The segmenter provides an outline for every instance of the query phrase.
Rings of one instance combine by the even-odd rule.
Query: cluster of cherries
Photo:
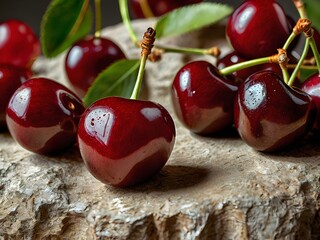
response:
[[[40,54],[40,42],[29,26],[22,22],[14,20],[9,20],[0,24],[0,69],[1,123],[2,131],[8,129],[12,137],[24,148],[34,153],[51,155],[60,153],[77,144],[83,159],[88,169],[96,178],[105,183],[121,187],[135,184],[151,177],[161,170],[167,161],[173,149],[175,138],[175,128],[174,123],[167,110],[158,103],[147,101],[136,100],[137,96],[130,99],[118,97],[109,97],[97,101],[89,107],[85,107],[80,97],[86,92],[96,76],[112,63],[126,57],[115,43],[108,39],[100,37],[88,37],[75,43],[67,53],[65,61],[65,68],[71,84],[75,88],[76,93],[54,80],[41,77],[34,77],[31,68],[32,63]],[[148,29],[146,34],[154,42],[155,33],[153,29]],[[137,80],[137,85],[142,82]]]
[[[115,61],[127,58],[121,49],[111,40],[98,36],[89,36],[75,43],[69,50],[65,59],[65,69],[73,91],[51,79],[34,77],[31,69],[33,61],[41,54],[39,40],[25,23],[15,20],[11,20],[0,23],[0,127],[2,131],[7,128],[14,139],[24,148],[35,153],[44,154],[57,154],[77,144],[83,159],[88,169],[96,178],[105,183],[122,187],[135,184],[153,176],[165,165],[173,149],[175,138],[175,128],[173,120],[167,110],[156,102],[137,100],[137,96],[127,99],[119,97],[108,97],[97,101],[87,108],[81,100],[99,73]],[[318,128],[320,118],[315,118],[320,107],[319,74],[313,76],[303,84],[302,89],[290,88],[280,77],[282,70],[278,65],[270,63],[235,71],[231,75],[223,76],[221,68],[251,59],[270,55],[287,40],[294,25],[278,4],[273,1],[262,1],[248,0],[233,12],[227,26],[227,36],[235,51],[219,60],[216,66],[204,61],[190,62],[178,71],[172,84],[172,97],[174,108],[178,117],[187,128],[198,134],[213,134],[234,124],[243,140],[257,150],[268,151],[281,149],[300,137],[312,128]],[[152,10],[154,17],[187,4],[200,2],[199,0],[189,1],[143,1],[131,0],[132,8],[139,17],[146,17],[146,12]],[[145,36],[154,40],[154,29],[148,29]],[[141,84],[142,75],[135,85]]]
[[[275,151],[283,149],[304,135],[310,130],[319,128],[320,121],[318,113],[320,109],[320,77],[319,72],[311,76],[302,85],[297,82],[291,87],[282,80],[282,70],[278,64],[270,63],[261,64],[240,70],[235,71],[230,75],[225,76],[220,68],[254,59],[260,59],[267,56],[271,56],[279,47],[283,46],[291,34],[293,26],[292,21],[285,13],[279,4],[274,1],[262,1],[248,0],[239,6],[230,17],[226,27],[226,35],[234,50],[229,54],[218,60],[216,66],[204,61],[197,61],[189,63],[182,67],[175,76],[172,87],[172,96],[175,112],[182,123],[194,133],[205,135],[212,135],[234,125],[242,139],[253,148],[260,151]],[[313,36],[320,48],[319,34],[315,31]]]

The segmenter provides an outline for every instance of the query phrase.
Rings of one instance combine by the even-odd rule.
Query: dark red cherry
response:
[[[18,20],[9,20],[4,22],[0,23],[0,64],[8,64],[16,66],[22,68],[30,68],[35,59],[39,56],[41,52],[39,40],[35,34],[29,26],[25,23]]]
[[[173,149],[175,138],[175,128],[173,120],[165,108],[158,104],[150,101],[133,100],[116,97],[109,97],[97,101],[87,109],[80,120],[78,134],[78,141],[81,155],[89,171],[99,180],[104,183],[119,187],[124,187],[136,184],[149,178],[159,172],[166,163]]]
[[[84,110],[84,107],[80,99],[68,89],[55,81],[44,78],[34,78],[27,81],[18,88],[12,96],[8,105],[6,119],[8,128],[12,136],[21,146],[30,151],[42,154],[57,154],[75,144],[76,140],[78,122]]]
[[[319,132],[320,130],[320,74],[318,73],[315,74],[307,78],[304,82],[301,87],[301,90],[305,92],[311,96],[315,103],[318,110],[318,112],[316,120],[313,129]]]
[[[0,131],[6,129],[6,119],[5,121],[6,109],[7,105],[11,97],[16,90],[22,83],[26,81],[29,76],[28,71],[15,67],[11,65],[0,65]]]
[[[257,150],[262,151],[276,151],[284,148],[304,135],[310,128],[313,124],[316,111],[314,103],[309,95],[301,91],[297,91],[289,87],[278,75],[273,72],[267,71],[262,71],[252,75],[240,86],[235,102],[235,125],[241,137],[248,145]]]
[[[68,78],[71,84],[78,95],[78,96],[83,97],[99,73],[105,69],[110,65],[116,61],[122,59],[126,58],[120,47],[116,45],[113,41],[105,38],[96,38],[91,36],[87,38],[79,41],[72,46],[68,52],[66,58],[65,63],[65,67]]]
[[[217,68],[205,61],[195,61],[185,65],[179,70],[174,79],[172,87],[172,101],[177,116],[182,123],[191,131],[200,134],[211,134],[221,130],[233,124],[233,104],[238,88],[238,84],[221,76]]]
[[[278,48],[281,48],[291,33],[287,17],[281,6],[276,2],[272,0],[267,1],[255,0],[248,0],[241,4],[232,14],[229,18],[226,28],[226,34],[229,41],[235,50],[245,57],[250,59],[255,58],[270,56],[276,53]]]
[[[177,8],[188,5],[198,3],[204,1],[202,0],[130,0],[129,2],[131,10],[136,18],[142,18],[157,17],[169,12]]]

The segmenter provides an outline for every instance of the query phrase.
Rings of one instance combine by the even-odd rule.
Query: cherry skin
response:
[[[116,61],[122,59],[126,58],[119,46],[118,46],[112,41],[108,39],[100,37],[101,38],[89,37],[79,41],[72,46],[69,50],[66,57],[65,61],[65,65],[66,73],[71,84],[78,96],[83,97],[99,73],[105,69],[110,65]]]
[[[29,76],[28,71],[15,67],[11,65],[0,65],[0,119],[0,131],[2,131],[6,129],[6,119],[5,121],[6,110],[7,104],[8,104],[11,97],[18,87],[27,80]]]
[[[145,0],[130,0],[129,2],[131,10],[136,18],[158,17],[175,9],[184,6],[188,5],[202,2],[204,0]]]
[[[205,135],[217,132],[233,124],[233,104],[238,88],[238,84],[221,76],[217,68],[205,61],[194,61],[183,66],[177,73],[173,81],[171,95],[174,108],[178,119],[192,132]]]
[[[0,64],[8,64],[13,65],[17,67],[24,68],[30,68],[35,59],[40,55],[41,51],[40,44],[39,40],[31,28],[25,23],[18,20],[10,20],[0,23]]]
[[[128,99],[117,97],[109,97],[97,101],[90,106],[85,112],[80,120],[78,134],[78,142],[81,155],[89,171],[92,175],[103,183],[112,185],[118,187],[125,187],[139,183],[153,176],[160,171],[167,161],[173,149],[175,138],[175,128],[173,120],[165,108],[155,102]]]
[[[24,148],[32,152],[42,154],[57,154],[75,144],[76,140],[78,123],[82,114],[85,109],[80,99],[72,92],[67,88],[59,83],[46,78],[32,78],[20,86],[14,93],[9,102],[6,113],[6,120],[9,131],[14,139]]]
[[[290,29],[291,25],[288,21],[287,17],[282,8],[278,3],[272,0],[267,1],[253,0],[248,0],[239,6],[232,14],[229,18],[226,28],[226,34],[229,41],[233,48],[241,54],[241,55],[250,59],[262,57],[270,56],[276,53],[278,48],[283,46],[283,45],[291,33]]]
[[[310,129],[314,122],[316,111],[315,105],[310,96],[304,92],[295,90],[286,85],[278,75],[270,71],[262,71],[252,75],[240,86],[235,102],[235,125],[241,137],[248,145],[257,150],[267,152],[281,150],[301,137]]]
[[[320,132],[320,74],[318,73],[315,74],[307,78],[303,83],[300,89],[310,95],[315,103],[318,110],[318,112],[316,120],[314,125],[313,128],[316,132]]]

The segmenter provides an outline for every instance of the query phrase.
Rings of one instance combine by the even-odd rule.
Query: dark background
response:
[[[12,18],[18,19],[23,21],[33,28],[36,33],[39,34],[41,18],[51,0],[0,0],[0,21],[3,21]],[[103,27],[113,25],[121,22],[120,14],[118,7],[118,0],[102,0],[101,3],[103,21],[102,23]],[[283,7],[287,13],[296,19],[298,18],[298,14],[291,0],[281,0],[283,1],[278,1]],[[211,2],[219,2],[231,5],[235,7],[242,3],[244,1],[237,1],[233,0],[225,1],[220,0],[214,1]],[[92,5],[94,0],[91,0]]]

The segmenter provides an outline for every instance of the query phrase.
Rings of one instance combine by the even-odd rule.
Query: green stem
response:
[[[128,31],[130,37],[132,41],[135,45],[137,45],[139,44],[137,36],[135,32],[131,23],[129,13],[127,0],[119,0],[119,6],[120,12],[122,19],[123,24],[124,24]]]
[[[309,48],[309,46],[310,38],[306,38],[306,39],[303,51],[301,56],[293,72],[290,77],[288,84],[291,88],[293,86],[294,82],[299,70],[300,70],[300,68],[304,61],[307,55]]]
[[[289,80],[289,74],[287,69],[281,67],[282,73],[283,78],[284,82],[288,84]]]
[[[188,54],[207,55],[211,55],[216,57],[218,56],[220,52],[219,49],[214,47],[206,49],[195,48],[177,47],[172,47],[161,45],[155,45],[156,48],[165,51],[163,52],[180,53]]]
[[[319,52],[317,48],[317,46],[313,37],[309,39],[311,40],[310,41],[309,43],[314,55],[316,62],[319,73],[320,75],[320,57]]]
[[[302,0],[293,0],[293,4],[294,3],[299,14],[300,18],[308,18],[307,15],[305,8],[304,1]]]
[[[95,0],[95,34],[94,34],[96,38],[100,38],[101,36],[101,29],[102,27],[101,28],[102,23],[101,25],[102,20],[101,15],[101,0]]]
[[[284,50],[287,50],[292,41],[295,39],[296,35],[292,32],[286,41],[283,47]]]
[[[300,69],[309,70],[318,70],[318,67],[316,66],[302,65],[301,64]],[[295,68],[296,65],[290,65],[289,63],[288,68],[293,68],[291,69]]]
[[[137,78],[132,94],[130,98],[131,99],[138,99],[140,92],[141,87],[144,74],[144,71],[146,63],[148,56],[146,55],[142,55],[140,64]]]
[[[250,67],[255,66],[260,64],[269,63],[269,57],[262,57],[264,58],[259,58],[251,60],[250,60],[243,62],[231,65],[220,70],[220,73],[223,75],[228,75],[236,71],[237,71]]]

